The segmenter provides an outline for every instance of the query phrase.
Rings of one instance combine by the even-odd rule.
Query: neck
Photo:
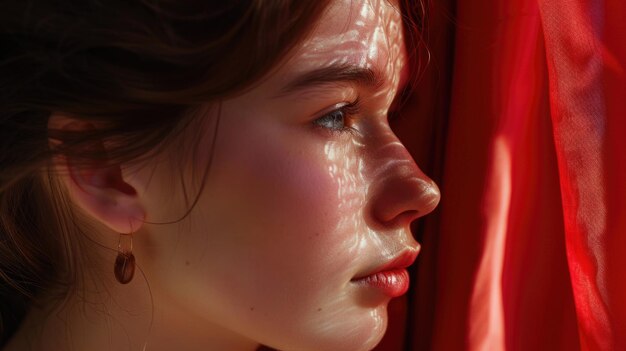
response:
[[[79,290],[85,297],[74,296],[62,304],[51,304],[42,308],[31,308],[20,328],[3,351],[26,350],[47,350],[51,351],[72,350],[89,350],[93,351],[118,350],[146,351],[185,350],[193,351],[214,350],[252,351],[257,349],[258,343],[189,313],[183,312],[165,298],[156,294],[152,294],[141,277],[136,277],[130,284]]]

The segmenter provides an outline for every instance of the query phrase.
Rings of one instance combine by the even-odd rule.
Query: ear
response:
[[[116,165],[106,160],[86,160],[79,161],[66,156],[62,156],[55,159],[55,167],[60,179],[66,187],[73,203],[87,214],[117,233],[131,233],[136,231],[142,226],[145,216],[145,212],[135,187],[125,180],[120,165]],[[70,118],[59,114],[52,114],[49,120],[48,128],[63,131],[85,131],[96,128],[92,123]],[[101,140],[95,140],[88,146],[92,150],[96,148],[106,154],[105,142]],[[51,145],[58,145],[61,141],[50,139]]]

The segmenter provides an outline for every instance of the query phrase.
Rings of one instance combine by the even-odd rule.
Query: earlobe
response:
[[[59,168],[57,173],[67,189],[73,203],[87,214],[117,233],[130,233],[139,229],[142,225],[145,218],[145,213],[136,189],[124,179],[120,165],[110,163],[105,159],[92,160],[74,159],[69,156],[64,156],[54,167]],[[84,130],[88,128],[95,128],[92,124],[81,122],[62,123],[59,119],[67,121],[67,117],[52,116],[56,121],[49,123],[49,127],[53,123],[56,128],[71,130]],[[93,140],[88,147],[93,151],[98,148],[101,154],[106,154],[104,143],[98,140]]]

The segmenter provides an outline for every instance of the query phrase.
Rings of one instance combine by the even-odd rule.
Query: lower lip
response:
[[[385,271],[370,275],[353,281],[358,284],[368,286],[379,290],[389,297],[398,297],[405,294],[408,290],[409,286],[409,275],[406,269],[398,269],[394,270]]]

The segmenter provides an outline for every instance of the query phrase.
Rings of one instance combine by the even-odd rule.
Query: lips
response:
[[[397,256],[393,259],[371,270],[352,279],[352,281],[357,281],[380,273],[400,270],[408,267],[413,264],[416,259],[419,252],[419,248],[415,250],[408,250],[403,252]]]
[[[373,289],[391,298],[398,297],[404,294],[408,291],[410,278],[406,267],[410,266],[415,260],[419,252],[419,248],[414,250],[408,250],[403,252],[395,258],[351,280],[357,286],[367,289]]]

